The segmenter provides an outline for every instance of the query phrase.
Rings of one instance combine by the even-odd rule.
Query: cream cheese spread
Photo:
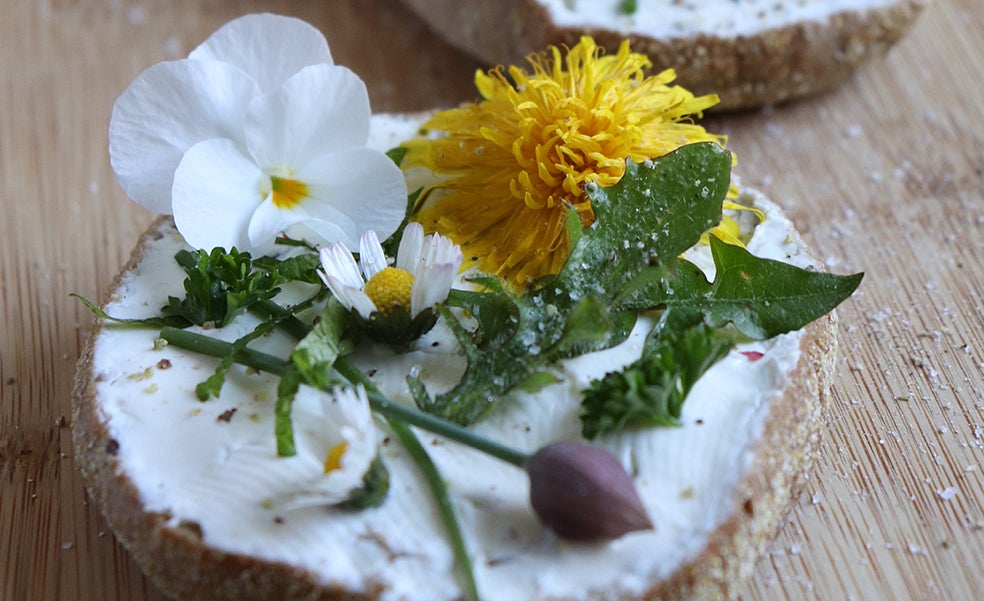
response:
[[[668,39],[688,37],[698,34],[727,38],[757,35],[765,30],[779,28],[804,21],[826,22],[834,14],[849,11],[862,11],[897,4],[897,0],[638,0],[636,10],[630,15],[621,10],[622,0],[538,0],[549,12],[553,23],[559,27],[607,29],[624,35],[638,34],[653,38]]]
[[[155,346],[156,330],[104,327],[97,336],[93,362],[96,400],[111,437],[119,443],[119,470],[134,483],[146,511],[166,513],[174,526],[191,521],[200,527],[204,544],[225,551],[288,564],[356,592],[382,586],[385,601],[449,601],[460,598],[456,567],[428,488],[396,440],[384,442],[382,454],[391,474],[391,494],[380,507],[358,512],[312,507],[286,510],[282,502],[308,475],[294,458],[277,458],[273,422],[277,378],[234,367],[220,397],[203,403],[196,399],[195,386],[211,374],[216,361],[175,348]],[[697,383],[684,406],[681,427],[630,430],[597,441],[615,453],[632,475],[656,528],[601,544],[573,544],[559,540],[539,524],[528,505],[528,484],[522,471],[425,432],[417,432],[446,480],[460,514],[480,589],[494,599],[617,599],[627,593],[638,594],[695,558],[707,543],[708,536],[735,509],[734,489],[747,471],[774,394],[785,388],[800,356],[800,331],[736,348]],[[528,452],[550,442],[578,437],[580,392],[593,380],[638,358],[650,322],[642,318],[629,339],[615,348],[566,361],[555,367],[562,380],[534,394],[517,394],[475,429],[488,436]],[[402,356],[377,348],[359,349],[356,359],[388,397],[409,402],[404,376],[414,369],[432,392],[450,388],[465,368],[452,336],[441,324]],[[181,296],[183,275],[172,256],[185,245],[172,227],[160,225],[160,238],[150,243],[137,266],[124,275],[106,311],[120,318],[156,316],[169,295]],[[789,222],[776,207],[755,193],[746,193],[768,217],[755,231],[748,248],[756,255],[806,266],[813,264]],[[317,438],[318,392],[304,389],[295,402],[293,418],[299,448]],[[384,149],[413,134],[417,121],[382,116],[374,118],[374,146]],[[276,333],[254,345],[264,351],[286,357],[294,342]],[[232,341],[249,330],[253,324],[249,316],[207,334]],[[711,276],[712,267],[706,247],[688,253]],[[754,362],[740,352],[751,349],[764,355]]]

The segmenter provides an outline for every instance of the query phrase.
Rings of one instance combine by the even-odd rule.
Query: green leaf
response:
[[[539,371],[531,374],[516,387],[520,391],[531,394],[538,392],[544,388],[551,385],[564,381],[554,374],[544,371]]]
[[[297,368],[306,383],[320,389],[328,388],[331,382],[330,375],[332,367],[338,357],[352,353],[352,343],[343,337],[347,321],[348,312],[333,296],[327,304],[318,323],[297,345],[291,355],[291,361]]]
[[[581,419],[583,436],[588,439],[629,427],[678,425],[683,403],[694,383],[717,361],[728,353],[735,343],[734,337],[721,334],[705,324],[701,323],[681,331],[656,330],[651,351],[632,364],[621,370],[607,374],[602,379],[593,381],[583,398]]]
[[[390,477],[388,469],[378,454],[373,460],[363,477],[361,486],[350,493],[348,498],[337,505],[342,509],[359,510],[380,506],[386,499],[390,485]]]
[[[119,318],[109,315],[105,311],[90,300],[76,293],[70,293],[69,296],[77,299],[91,312],[97,317],[125,327],[141,328],[150,327],[154,328],[169,327],[186,327],[190,324],[182,317],[171,316],[135,319],[127,319]]]
[[[591,188],[587,189],[596,218],[591,227],[585,229],[559,274],[544,279],[541,295],[544,301],[564,306],[589,295],[607,304],[628,281],[636,276],[648,265],[673,262],[678,255],[695,244],[703,233],[720,221],[722,204],[730,185],[731,154],[712,142],[686,145],[659,159],[639,165],[627,160],[625,175],[616,185],[608,188]]]
[[[311,253],[306,253],[282,260],[267,256],[259,257],[253,261],[253,267],[275,274],[279,281],[285,282],[296,281],[319,285],[324,285],[317,272],[320,266],[320,260],[317,254]]]
[[[711,237],[710,243],[717,274],[713,283],[708,282],[698,267],[682,260],[673,273],[652,269],[646,270],[623,289],[616,301],[618,308],[637,310],[664,307],[700,312],[709,325],[717,328],[732,322],[746,337],[763,339],[798,329],[827,313],[852,294],[860,283],[863,274],[844,276],[803,269],[783,262],[756,257],[743,248],[725,243]]]
[[[169,297],[168,302],[161,310],[164,316],[184,318],[190,324],[202,326],[208,324],[221,327],[230,323],[240,314],[258,301],[270,299],[279,292],[277,278],[271,273],[253,270],[250,255],[233,249],[229,252],[217,247],[210,253],[200,250],[194,251],[182,250],[175,254],[175,259],[187,274],[184,282],[185,298]]]
[[[291,414],[294,400],[301,384],[304,379],[295,363],[289,363],[278,382],[277,397],[275,408],[275,424],[274,424],[278,455],[282,457],[288,457],[296,455]]]
[[[605,306],[591,297],[583,299],[575,305],[569,314],[561,337],[550,350],[552,360],[572,357],[611,347],[625,339],[635,321],[635,313],[622,312],[613,317]]]
[[[597,221],[585,229],[571,211],[566,224],[574,248],[560,273],[540,279],[520,295],[507,290],[494,278],[478,278],[474,282],[486,289],[482,292],[453,294],[448,304],[465,309],[479,324],[471,330],[446,308],[439,309],[464,351],[468,364],[462,379],[451,391],[430,398],[420,383],[410,379],[410,387],[419,408],[465,426],[483,418],[505,394],[527,382],[538,383],[535,376],[556,360],[610,347],[626,339],[636,316],[609,306],[619,290],[648,264],[675,263],[677,255],[697,242],[701,234],[720,220],[721,205],[730,184],[731,154],[712,143],[688,145],[662,158],[640,166],[628,161],[624,178],[612,188],[588,190]]]
[[[407,147],[400,146],[392,148],[385,153],[397,166],[401,166],[404,159],[408,151]]]

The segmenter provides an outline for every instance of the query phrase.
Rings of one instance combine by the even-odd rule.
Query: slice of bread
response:
[[[382,453],[392,475],[390,496],[382,506],[356,513],[324,508],[284,509],[276,499],[294,483],[290,460],[276,458],[272,424],[276,377],[234,369],[219,397],[202,404],[193,387],[212,372],[214,360],[156,343],[157,330],[122,328],[98,320],[78,365],[73,414],[76,459],[92,497],[123,544],[164,593],[182,601],[363,599],[449,601],[462,598],[453,558],[431,498],[412,462],[396,442],[385,444]],[[831,314],[794,333],[740,346],[705,374],[686,400],[681,427],[629,431],[600,441],[629,468],[656,528],[602,544],[574,544],[558,540],[538,523],[528,507],[526,482],[521,471],[429,434],[420,438],[445,477],[460,516],[479,586],[490,599],[614,600],[715,598],[734,594],[778,529],[817,452],[823,401],[828,393],[836,350],[836,316]],[[565,381],[518,399],[475,427],[484,434],[526,451],[578,433],[579,390],[590,380],[631,360],[644,332],[613,349],[576,358],[557,366]],[[154,316],[169,295],[180,295],[182,273],[171,257],[185,245],[168,218],[161,218],[141,237],[129,262],[114,282],[104,309],[112,316]],[[458,361],[447,331],[435,330],[417,350],[400,356],[374,350],[356,357],[389,397],[406,396],[402,376],[415,367],[430,386],[448,385]],[[747,245],[754,254],[806,266],[819,266],[782,212],[759,194],[746,191],[740,199],[767,214]],[[372,145],[386,149],[413,133],[423,117],[374,116]],[[262,349],[285,357],[291,342],[276,336],[257,341]],[[249,326],[246,317],[211,334],[233,339]],[[295,425],[304,424],[313,399],[299,396],[294,409]],[[707,264],[707,247],[690,251],[695,264]]]
[[[402,0],[437,32],[455,45],[491,65],[521,64],[524,56],[552,45],[573,46],[582,34],[592,35],[600,46],[613,52],[623,39],[630,39],[633,50],[649,55],[656,71],[675,67],[681,85],[698,95],[716,93],[721,97],[720,109],[737,109],[777,103],[826,90],[848,79],[858,67],[887,51],[906,32],[929,0],[718,0],[704,1],[637,0],[634,14],[626,14],[621,0]]]

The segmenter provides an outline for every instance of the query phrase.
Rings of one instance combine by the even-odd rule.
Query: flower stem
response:
[[[370,404],[374,410],[383,415],[420,428],[456,441],[523,469],[526,463],[528,455],[478,435],[464,427],[399,403],[395,403],[380,393],[366,375],[344,356],[336,360],[334,367],[338,373],[354,384],[362,384],[366,389]]]
[[[344,378],[355,384],[361,384],[365,387],[372,409],[386,418],[409,424],[456,441],[523,469],[529,455],[478,435],[465,428],[414,408],[394,402],[381,394],[372,382],[348,358],[342,357],[336,360],[334,367]],[[236,352],[232,344],[204,335],[172,327],[166,327],[161,330],[161,338],[177,347],[215,357],[224,357],[232,353],[236,362],[263,371],[282,376],[288,368],[288,361],[248,348]]]
[[[457,514],[444,481],[430,457],[413,432],[407,425],[396,420],[387,418],[387,422],[406,450],[424,476],[434,496],[442,522],[448,534],[455,558],[461,569],[465,589],[469,599],[479,601],[480,597],[472,568],[472,564],[460,526]]]
[[[460,427],[415,409],[394,403],[380,393],[374,384],[353,364],[346,358],[338,358],[334,369],[353,384],[361,384],[365,387],[371,408],[386,418],[391,428],[424,476],[434,496],[442,522],[447,530],[454,555],[461,570],[465,592],[472,601],[480,601],[472,565],[455,509],[445,484],[432,460],[408,424],[451,438],[522,468],[528,459],[527,455],[478,436]],[[215,357],[224,357],[233,352],[235,361],[262,371],[282,376],[288,372],[289,362],[268,354],[250,349],[236,350],[232,344],[203,335],[171,327],[164,327],[161,332],[160,337],[177,347]]]

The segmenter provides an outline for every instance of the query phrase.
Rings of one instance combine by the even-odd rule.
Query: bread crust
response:
[[[118,466],[119,445],[111,436],[94,390],[99,376],[94,371],[94,344],[105,326],[101,320],[96,320],[79,361],[73,392],[73,436],[76,463],[83,476],[89,493],[121,542],[154,583],[169,597],[186,601],[364,601],[380,598],[382,587],[361,594],[321,583],[316,575],[289,565],[221,551],[206,545],[196,524],[169,525],[170,515],[145,510],[134,483]],[[800,342],[801,356],[790,376],[788,386],[772,395],[763,433],[754,448],[752,467],[739,486],[729,518],[714,531],[702,553],[668,579],[653,584],[638,600],[712,599],[732,597],[754,567],[755,562],[775,536],[792,501],[797,497],[816,455],[821,424],[822,402],[827,398],[835,362],[837,318],[834,312],[806,327]],[[170,217],[161,217],[142,235],[126,266],[113,282],[107,301],[120,286],[123,279],[138,266],[149,246],[162,237],[162,229],[171,227]]]
[[[735,110],[779,103],[827,90],[847,80],[862,64],[882,55],[905,34],[929,0],[899,0],[891,5],[859,11],[844,11],[833,14],[826,22],[806,21],[782,27],[767,29],[753,36],[721,37],[701,34],[672,40],[633,34],[628,36],[634,50],[649,55],[656,71],[668,68],[677,69],[678,83],[698,95],[717,93],[722,100],[716,109]],[[535,0],[401,0],[439,34],[458,47],[490,65],[525,64],[524,57],[552,46],[574,46],[582,34],[591,34],[600,47],[614,50],[626,36],[621,33],[601,28],[568,28],[554,24],[548,11]]]

